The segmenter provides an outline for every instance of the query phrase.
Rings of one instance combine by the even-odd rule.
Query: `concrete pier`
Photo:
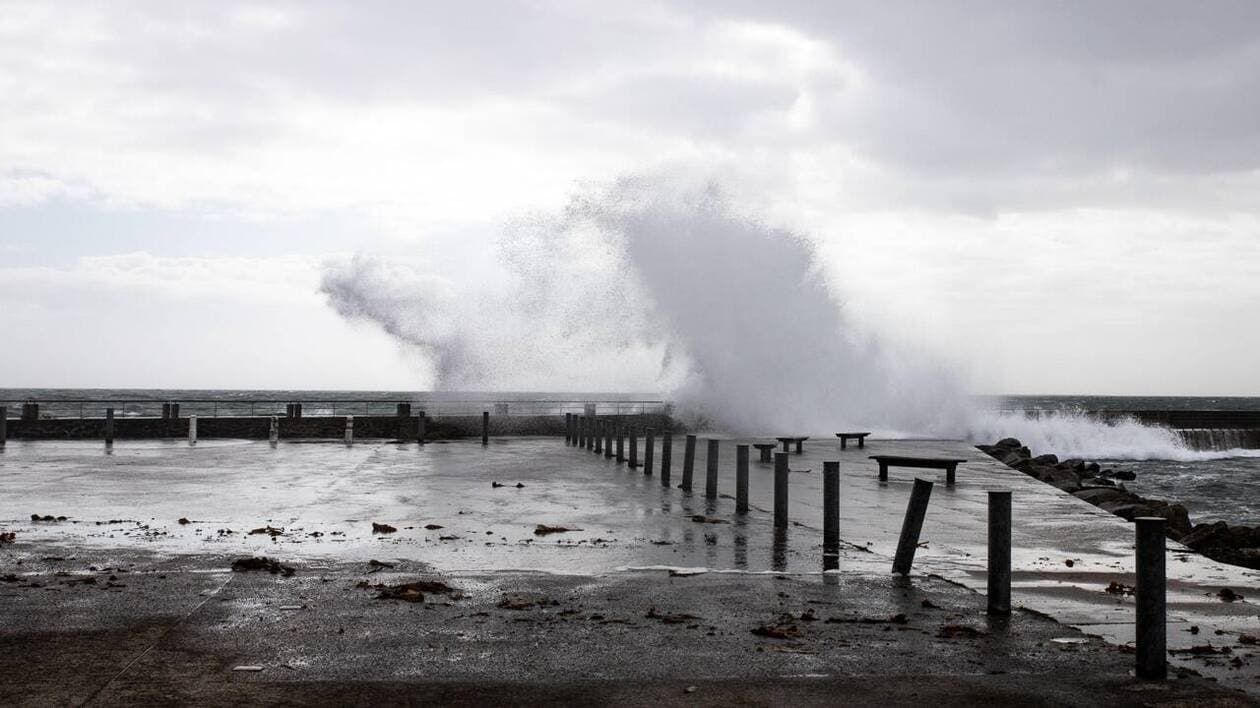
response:
[[[671,481],[672,434],[667,430],[662,438],[662,445],[660,477],[660,484],[665,487],[670,487]]]
[[[654,430],[648,427],[645,431],[644,458],[643,471],[645,475],[650,475],[653,473],[654,453],[655,442],[654,439]]]
[[[705,497],[708,499],[716,499],[718,496],[718,480],[719,472],[718,468],[720,453],[720,441],[711,439],[708,442],[708,446],[706,458],[706,474]]]
[[[678,488],[688,491],[691,491],[693,487],[694,467],[697,436],[693,435],[685,435],[685,441],[682,480]]]

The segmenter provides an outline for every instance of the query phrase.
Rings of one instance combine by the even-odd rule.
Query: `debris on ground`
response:
[[[520,483],[518,482],[514,487],[520,489],[525,487],[526,486],[522,483]]]
[[[258,535],[265,534],[270,536],[273,538],[284,534],[283,528],[277,528],[267,525],[267,526],[256,528],[248,532],[248,535]]]
[[[1232,602],[1245,599],[1245,597],[1229,588],[1222,588],[1216,595],[1224,602]]]
[[[439,530],[445,527],[441,525],[432,523],[424,526],[425,530]]]
[[[645,616],[647,619],[656,619],[665,624],[682,624],[703,619],[698,616],[685,613],[665,613],[659,612],[653,606]]]
[[[373,559],[369,559],[369,566],[373,569],[368,572],[374,573],[384,569],[391,569],[395,567],[395,564],[380,561]]]
[[[969,639],[973,639],[984,636],[986,633],[973,627],[965,625],[949,624],[942,626],[935,637],[945,639],[956,639],[960,638]]]
[[[518,610],[525,610],[540,606],[549,605],[558,606],[560,603],[556,600],[548,600],[545,598],[532,598],[524,595],[516,594],[505,594],[496,606],[501,609]]]
[[[424,602],[426,593],[447,595],[458,594],[455,589],[439,581],[431,581],[421,580],[393,585],[378,584],[373,586],[368,584],[364,581],[359,583],[358,587],[375,589],[379,591],[376,599],[400,600],[408,602]]]
[[[556,533],[578,531],[582,530],[577,528],[571,528],[560,526],[550,526],[541,524],[537,524],[533,534],[541,536]]]
[[[752,634],[759,636],[776,639],[796,639],[801,637],[801,632],[795,623],[795,619],[789,614],[784,614],[777,619],[775,623],[762,625],[751,630]]]
[[[235,572],[242,572],[264,570],[274,574],[281,574],[286,577],[292,576],[296,572],[295,568],[281,564],[278,560],[271,559],[266,557],[253,557],[237,559],[232,562],[231,569]]]
[[[181,525],[187,525],[191,523],[189,519],[185,517],[180,517],[182,518],[179,518],[177,523]]]
[[[14,543],[16,536],[15,532],[0,532],[0,544],[9,543]]]
[[[36,522],[45,521],[65,521],[69,518],[65,516],[41,515],[32,513],[30,516],[31,520]]]
[[[730,523],[728,520],[700,515],[693,515],[689,518],[694,522],[698,523],[719,524],[725,524]]]
[[[506,485],[500,483],[496,481],[492,481],[492,488],[500,488],[504,486]]]
[[[382,523],[372,522],[372,533],[394,533],[398,529],[391,525]]]
[[[1076,562],[1072,559],[1067,559],[1064,561],[1067,568],[1068,566],[1069,568],[1074,567],[1075,563]]]
[[[1119,596],[1132,596],[1135,592],[1135,587],[1114,581],[1111,581],[1104,591],[1107,593]]]
[[[833,624],[849,623],[862,624],[908,624],[908,619],[905,614],[900,613],[884,618],[865,617],[855,618],[842,618],[836,617],[828,618],[824,623]]]
[[[1260,644],[1260,639],[1253,635],[1243,633],[1238,636],[1238,643],[1246,645],[1253,645]]]
[[[1168,654],[1182,654],[1201,655],[1224,654],[1233,654],[1232,650],[1229,646],[1216,647],[1209,644],[1192,646],[1184,649],[1168,649]]]
[[[928,599],[924,599],[921,603],[921,607],[928,609],[940,609],[940,606],[936,605],[932,601]]]

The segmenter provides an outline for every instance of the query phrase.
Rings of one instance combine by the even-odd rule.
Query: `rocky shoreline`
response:
[[[1216,561],[1253,569],[1260,569],[1260,528],[1229,524],[1220,521],[1209,524],[1192,524],[1187,511],[1182,504],[1144,497],[1125,489],[1123,482],[1136,478],[1133,472],[1104,469],[1096,462],[1077,459],[1060,460],[1055,454],[1035,455],[1017,439],[1005,438],[992,445],[977,445],[978,449],[1017,470],[1130,521],[1140,516],[1156,516],[1168,519],[1167,536]]]

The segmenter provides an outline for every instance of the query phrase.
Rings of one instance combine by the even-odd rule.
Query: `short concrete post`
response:
[[[669,487],[671,483],[672,434],[667,430],[662,437],[662,442],[660,478],[662,486]]]
[[[621,463],[626,461],[625,452],[625,427],[623,423],[619,421],[615,424],[616,450],[616,462]]]
[[[571,414],[565,412],[564,417],[564,441],[567,447],[571,441],[571,427],[572,425]]]
[[[278,443],[279,435],[279,422],[277,416],[271,416],[270,421],[268,437],[271,445],[274,446]]]
[[[773,505],[774,527],[780,529],[788,527],[789,491],[789,477],[790,473],[788,461],[788,452],[774,454],[774,496]]]
[[[197,415],[189,415],[188,432],[188,442],[191,447],[197,443]]]
[[[693,486],[694,463],[696,443],[696,435],[685,435],[685,442],[682,481],[678,488],[688,491],[692,490]]]
[[[114,441],[115,425],[115,413],[113,407],[106,407],[105,430],[105,444],[108,446],[112,446]]]
[[[824,554],[839,554],[839,517],[840,513],[839,472],[839,461],[824,461],[823,466],[823,548]]]
[[[653,470],[654,454],[654,430],[648,427],[645,431],[644,460],[643,469],[645,475],[651,475]]]
[[[345,427],[344,440],[346,445],[351,445],[353,442],[354,416],[348,414],[345,421]]]
[[[481,442],[483,446],[488,445],[489,419],[490,415],[488,411],[482,411]]]
[[[613,441],[615,424],[611,421],[606,421],[604,428],[604,433],[605,437],[604,442],[604,455],[606,459],[614,457],[614,443]]]
[[[7,406],[0,406],[0,449],[6,445],[7,437]]]
[[[907,508],[893,565],[893,572],[903,575],[909,575],[918,545],[920,534],[933,486],[933,482],[916,478]]]
[[[736,514],[747,514],[749,505],[748,501],[749,491],[749,457],[750,449],[748,444],[742,444],[736,446]]]
[[[718,495],[718,475],[719,447],[720,441],[715,439],[709,439],[706,460],[706,474],[705,497],[709,499],[716,499]]]
[[[596,419],[598,420],[593,421],[593,430],[594,444],[592,449],[595,454],[601,454],[603,449],[603,431],[604,421]]]
[[[1012,531],[1011,492],[1004,490],[998,491],[988,491],[988,557],[987,580],[987,612],[992,615],[1009,615],[1011,610],[1011,541]]]
[[[418,414],[417,419],[417,437],[419,445],[425,445],[427,434],[427,417],[425,411],[421,410]]]
[[[638,443],[637,428],[631,427],[628,432],[629,458],[629,466],[634,469],[639,467],[638,454]]]
[[[1167,674],[1166,657],[1166,594],[1165,539],[1167,520],[1161,517],[1137,517],[1134,521],[1136,529],[1136,672],[1139,679],[1165,679]]]

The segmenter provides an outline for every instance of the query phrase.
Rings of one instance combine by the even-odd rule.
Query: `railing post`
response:
[[[823,466],[823,549],[825,554],[839,554],[839,514],[840,510],[839,477],[839,461],[824,461]]]
[[[775,453],[774,460],[774,479],[773,522],[776,529],[787,528],[789,511],[789,477],[790,473],[788,459],[788,453]]]
[[[708,442],[706,461],[706,477],[705,496],[709,499],[716,499],[718,495],[718,473],[719,451],[720,440],[710,439]]]
[[[678,488],[688,491],[692,491],[693,483],[694,463],[696,443],[696,435],[685,435],[685,442],[682,481]]]
[[[1010,600],[1011,594],[1011,539],[1012,525],[1011,502],[1012,492],[1005,490],[988,491],[988,545],[987,612],[992,615],[1009,615],[1011,610]]]
[[[198,431],[197,430],[197,416],[194,414],[189,416],[188,431],[188,441],[190,446],[195,445],[197,442]]]
[[[643,468],[645,475],[651,475],[653,470],[654,452],[654,430],[648,427],[645,431],[644,462]]]
[[[749,444],[741,444],[736,446],[736,513],[745,515],[748,511],[749,457]]]
[[[1138,517],[1134,519],[1136,538],[1136,672],[1139,679],[1165,679],[1167,674],[1166,657],[1166,598],[1165,533],[1167,520],[1161,517]]]
[[[893,572],[903,575],[909,575],[918,545],[920,534],[933,486],[932,482],[916,477],[909,501],[893,565]]]

